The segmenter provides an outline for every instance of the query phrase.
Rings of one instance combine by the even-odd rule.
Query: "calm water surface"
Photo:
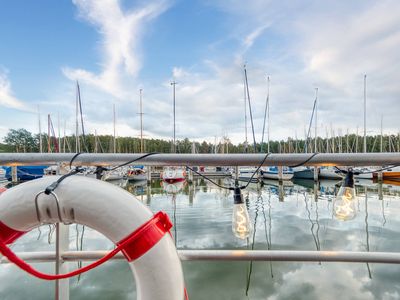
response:
[[[338,189],[335,181],[322,181],[317,185],[306,181],[290,182],[280,186],[275,181],[265,181],[263,186],[251,185],[244,192],[255,230],[247,241],[236,239],[231,232],[232,193],[197,179],[193,185],[184,184],[168,185],[155,181],[149,187],[144,183],[128,184],[125,188],[154,212],[161,210],[167,212],[175,225],[172,231],[178,249],[253,249],[298,250],[396,251],[400,251],[400,187],[392,184],[375,184],[370,181],[361,181],[357,187],[358,213],[355,220],[344,222],[332,218],[332,201]],[[190,299],[400,299],[400,266],[394,265],[335,263],[255,262],[210,262],[192,261],[183,263],[183,270]],[[126,261],[112,261],[94,270],[72,279],[70,283],[71,299],[135,299],[135,284]],[[53,299],[55,283],[34,279],[8,263],[0,266],[0,299]],[[113,245],[105,237],[89,228],[78,225],[70,225],[70,248],[87,250],[112,249]],[[52,226],[43,226],[20,239],[12,248],[16,251],[53,251],[55,238]],[[41,271],[52,272],[54,266],[50,263],[35,264]],[[70,263],[70,268],[76,268],[79,263]],[[227,184],[227,180],[219,179],[220,183]]]

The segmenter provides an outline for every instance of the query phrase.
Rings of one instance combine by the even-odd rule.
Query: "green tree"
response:
[[[9,146],[13,147],[14,151],[19,152],[37,152],[38,150],[38,140],[33,137],[32,133],[23,128],[17,130],[13,129],[10,129],[6,136],[5,135],[4,142]]]

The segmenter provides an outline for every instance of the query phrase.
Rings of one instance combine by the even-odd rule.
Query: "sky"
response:
[[[267,77],[270,76],[270,140],[305,137],[318,87],[318,108],[317,131],[322,137],[363,131],[364,74],[367,82],[367,134],[379,134],[382,120],[384,133],[398,134],[399,130],[400,98],[400,2],[396,0],[376,1],[366,0],[344,1],[327,0],[277,1],[260,0],[240,1],[205,0],[201,1],[165,0],[118,1],[114,0],[44,0],[30,1],[3,1],[0,5],[0,137],[4,137],[10,128],[25,128],[34,133],[39,131],[39,112],[43,132],[47,132],[47,114],[51,115],[56,132],[73,134],[75,126],[76,81],[80,86],[86,132],[101,134],[113,134],[113,104],[116,108],[116,131],[118,136],[140,136],[139,89],[143,89],[144,134],[146,138],[171,139],[173,132],[173,93],[171,82],[176,80],[176,135],[178,139],[186,138],[214,142],[226,137],[235,143],[243,141],[245,134],[244,74],[242,66],[246,65],[256,140],[261,141],[266,99],[268,94]],[[251,141],[251,128],[248,120],[248,136]]]

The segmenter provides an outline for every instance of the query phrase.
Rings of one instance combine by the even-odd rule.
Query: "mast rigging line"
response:
[[[308,141],[310,137],[312,124],[313,120],[316,107],[317,101],[317,97],[314,101],[312,114],[310,120],[307,136],[305,141],[305,145],[304,147],[305,153],[307,153]]]
[[[255,134],[254,127],[252,112],[251,103],[250,98],[248,80],[247,75],[246,64],[245,66],[244,64],[245,85],[246,83],[247,98],[249,106],[249,111],[251,122],[252,129],[253,141],[254,153],[257,153],[256,144]]]
[[[82,106],[80,90],[79,82],[77,80],[77,94],[79,107],[81,122],[82,132],[83,140],[83,144],[85,148],[86,152],[89,152],[87,147],[86,140],[85,132],[84,128],[83,115]]]
[[[267,115],[267,110],[268,112],[268,122],[270,121],[269,118],[269,89],[270,79],[268,75],[267,80],[268,81],[267,84],[268,84],[267,89],[267,95],[265,108],[264,115],[263,128],[262,132],[261,147],[261,151],[260,151],[262,154],[263,150],[264,136],[265,130],[265,126]],[[269,129],[268,131],[268,145],[269,143]],[[269,152],[269,149],[266,151]]]

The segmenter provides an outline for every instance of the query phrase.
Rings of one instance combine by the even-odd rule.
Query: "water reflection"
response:
[[[248,241],[237,240],[231,232],[231,217],[233,201],[231,191],[218,188],[202,179],[194,179],[192,184],[165,185],[156,180],[150,182],[128,183],[126,189],[155,212],[161,210],[169,214],[174,224],[173,233],[178,249],[228,249],[303,250],[389,251],[393,252],[400,251],[400,218],[400,187],[392,183],[377,184],[369,180],[357,181],[356,185],[359,214],[353,221],[341,222],[332,217],[332,201],[340,185],[340,181],[321,181],[315,185],[313,181],[278,182],[265,180],[262,185],[251,185],[243,192],[255,230]],[[399,296],[398,280],[400,273],[398,266],[386,265],[330,263],[261,262],[193,262],[183,262],[184,273],[190,299],[332,299],[340,297],[347,299],[393,299]],[[78,278],[71,279],[71,299],[124,299],[135,296],[135,287],[129,269],[124,262],[110,262],[98,269],[83,275],[78,283]],[[33,279],[9,265],[0,265],[0,299],[53,299],[53,285]],[[110,249],[114,246],[106,239],[89,228],[78,225],[71,233],[70,248],[87,250]],[[23,237],[13,248],[17,251],[54,250],[54,237],[52,227],[45,226]],[[51,272],[53,268],[51,264],[41,264],[38,268]],[[230,179],[214,179],[221,185],[230,185]],[[19,288],[22,280],[27,289]],[[70,269],[76,268],[76,263],[70,263]],[[114,279],[110,283],[110,273]]]
[[[369,237],[368,218],[368,200],[367,189],[368,188],[364,187],[365,199],[365,222],[366,240],[366,251],[369,252],[370,250]],[[369,263],[366,263],[367,268],[370,280],[371,278],[372,280],[372,274],[371,269]]]

